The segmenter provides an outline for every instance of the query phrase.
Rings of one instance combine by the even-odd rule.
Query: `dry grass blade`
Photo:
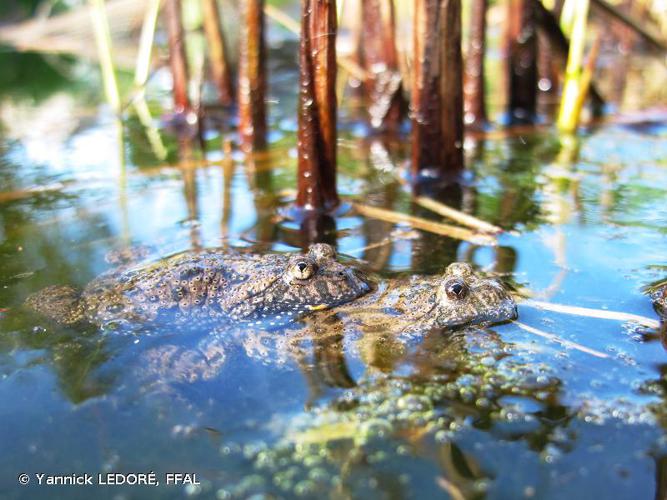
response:
[[[14,191],[0,192],[0,203],[10,202],[29,198],[40,194],[54,192],[58,192],[67,186],[63,183],[56,183],[52,185],[42,186]]]
[[[530,326],[517,321],[513,322],[520,328],[528,332],[533,334],[560,344],[565,347],[574,349],[602,359],[608,359],[609,355],[584,346],[574,342],[562,339],[555,335]]]
[[[351,255],[364,252],[365,251],[382,247],[393,243],[395,241],[391,238],[386,238],[378,242],[361,247],[348,250],[345,251],[346,254]]]
[[[154,38],[160,6],[160,0],[149,0],[146,8],[146,12],[142,26],[136,65],[135,68],[134,85],[138,88],[143,88],[147,81],[149,76],[152,50]]]
[[[284,12],[270,4],[267,4],[264,8],[265,14],[280,24],[288,30],[295,34],[300,35],[300,26],[299,22],[294,19],[290,16]]]
[[[499,227],[460,211],[446,205],[430,198],[420,196],[415,198],[415,202],[421,206],[433,212],[453,220],[461,224],[479,231],[494,234],[502,233],[504,231]]]
[[[102,74],[105,93],[108,103],[116,115],[120,112],[120,99],[118,87],[112,55],[113,51],[111,44],[111,35],[104,0],[89,0],[90,11]]]
[[[72,53],[94,61],[99,57],[95,46],[93,25],[90,21],[89,7],[85,4],[68,11],[45,19],[41,18],[33,19],[1,27],[0,40],[14,47],[18,50],[51,53]],[[136,60],[136,43],[126,43],[142,22],[147,0],[111,0],[105,3],[110,33],[115,42],[113,54],[114,61],[119,67],[133,67]]]
[[[419,232],[412,230],[401,230],[397,229],[392,231],[390,235],[380,241],[366,245],[362,247],[346,250],[345,254],[353,255],[356,253],[361,253],[368,250],[379,248],[392,244],[397,241],[406,240],[413,240],[419,238]]]
[[[660,325],[659,321],[642,316],[629,313],[588,308],[538,301],[527,300],[521,303],[523,305],[543,310],[592,318],[613,320],[620,321],[630,321],[635,322],[650,328],[658,328]]]
[[[476,233],[467,229],[440,223],[417,217],[385,209],[370,206],[358,203],[351,203],[357,213],[364,216],[393,223],[406,223],[417,229],[453,238],[470,242],[478,245],[489,246],[496,246],[497,242],[495,237],[485,234]]]

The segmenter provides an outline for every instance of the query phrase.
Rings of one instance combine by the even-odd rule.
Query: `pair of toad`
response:
[[[325,244],[315,244],[303,255],[267,254],[262,255],[217,249],[185,252],[153,262],[123,265],[96,278],[81,291],[67,286],[52,286],[30,296],[25,303],[29,308],[60,324],[92,323],[104,327],[126,324],[135,325],[162,324],[182,329],[191,328],[206,329],[226,324],[251,326],[270,330],[323,310],[353,324],[369,324],[381,316],[385,322],[405,325],[412,330],[446,329],[471,324],[493,324],[516,319],[516,304],[499,281],[476,275],[468,264],[452,263],[442,276],[430,277],[413,276],[394,280],[371,280],[358,270],[338,261],[334,248]]]

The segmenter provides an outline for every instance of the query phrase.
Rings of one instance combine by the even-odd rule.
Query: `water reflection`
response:
[[[409,482],[414,481],[422,487],[434,484],[426,477],[439,478],[436,484],[450,492],[451,487],[466,497],[484,494],[490,476],[484,473],[473,449],[463,452],[456,440],[459,434],[470,428],[481,429],[502,440],[523,440],[537,455],[561,440],[563,449],[567,450],[567,439],[554,436],[562,434],[572,416],[560,403],[561,383],[554,377],[547,376],[549,369],[538,364],[524,364],[511,356],[507,346],[495,332],[477,330],[450,335],[434,332],[415,345],[389,350],[395,357],[391,367],[386,365],[385,348],[363,336],[358,341],[364,358],[369,364],[361,377],[338,396],[322,402],[316,411],[292,422],[281,433],[284,437],[274,445],[257,449],[250,457],[255,473],[262,477],[250,488],[246,481],[223,486],[236,497],[255,493],[294,494],[305,487],[308,495],[323,494],[334,479],[340,491],[359,492],[370,486],[376,496],[382,491],[414,493]],[[323,357],[314,356],[311,375],[322,372]],[[386,481],[387,469],[402,472],[397,481]],[[414,463],[431,464],[418,472],[407,464]],[[226,445],[230,450],[236,448],[233,440]],[[335,354],[336,365],[345,358]],[[285,479],[271,482],[270,477]]]
[[[437,200],[507,229],[496,247],[479,246],[351,213],[296,223],[280,217],[294,184],[293,136],[286,111],[271,112],[284,133],[265,154],[242,155],[216,130],[205,130],[207,157],[180,135],[162,133],[169,165],[157,161],[143,129],[132,123],[125,129],[127,176],[121,187],[103,155],[91,146],[74,154],[62,144],[46,157],[38,142],[22,141],[4,121],[0,151],[0,258],[0,395],[5,403],[0,422],[6,453],[0,468],[9,472],[42,468],[142,469],[192,468],[205,476],[204,495],[247,497],[253,493],[366,496],[552,497],[589,494],[631,497],[663,494],[667,395],[662,333],[626,323],[519,308],[522,322],[607,354],[600,359],[530,335],[510,323],[493,329],[452,332],[430,331],[408,338],[390,334],[378,324],[346,330],[335,315],[316,330],[300,325],[273,334],[240,329],[185,335],[169,331],[117,335],[92,329],[57,328],[21,313],[19,306],[28,294],[51,284],[84,285],[108,267],[103,256],[112,248],[151,244],[159,257],[180,250],[218,246],[252,246],[256,251],[295,250],[314,240],[329,242],[384,280],[407,274],[438,275],[455,259],[501,276],[523,294],[543,292],[554,301],[601,310],[614,309],[656,318],[642,285],[664,278],[665,150],[661,129],[598,128],[572,148],[561,147],[550,134],[520,133],[507,139],[478,141],[468,150],[469,176],[429,194]],[[358,139],[344,123],[340,157],[340,190],[371,205],[436,220],[440,218],[413,203],[399,172],[407,154],[398,139]],[[114,127],[90,119],[75,122],[62,142],[72,146],[104,137],[104,144],[115,144]]]

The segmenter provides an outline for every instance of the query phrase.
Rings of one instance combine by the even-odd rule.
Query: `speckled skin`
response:
[[[373,292],[341,306],[313,317],[313,321],[323,323],[323,316],[330,318],[328,322],[345,331],[379,332],[396,334],[425,332],[434,328],[449,329],[467,325],[489,325],[514,320],[517,316],[516,304],[509,293],[499,281],[477,275],[469,264],[463,263],[452,263],[443,275],[434,277],[412,276],[402,279],[381,282]]]
[[[131,267],[121,272],[104,274],[89,284],[82,295],[70,287],[50,287],[29,298],[28,305],[46,315],[72,322],[86,320],[101,324],[122,320],[153,321],[172,313],[177,324],[188,322],[201,330],[211,329],[214,334],[199,339],[194,347],[166,344],[143,352],[138,375],[153,382],[155,388],[168,388],[171,383],[214,379],[224,366],[229,332],[214,328],[231,319],[244,325],[241,340],[250,355],[262,356],[266,361],[302,355],[302,340],[316,342],[343,338],[347,335],[368,334],[370,338],[424,334],[433,329],[449,329],[471,325],[488,325],[510,321],[517,317],[516,304],[502,284],[496,280],[479,276],[465,263],[452,263],[441,277],[412,276],[400,279],[380,280],[373,290],[355,271],[336,262],[334,250],[325,244],[312,247],[307,257],[317,264],[317,272],[306,285],[296,283],[291,271],[305,256],[234,254],[218,252],[183,253],[150,265]],[[278,336],[263,333],[280,316],[283,321],[303,315],[303,322],[289,327]],[[225,278],[232,296],[219,295],[221,278]],[[218,302],[213,315],[202,307],[212,300]],[[180,286],[189,291],[177,302],[171,294],[180,292]],[[157,307],[148,307],[152,296],[172,298],[157,301]],[[119,300],[124,303],[123,309],[108,311]],[[263,342],[273,339],[273,348]]]
[[[188,251],[148,264],[130,265],[103,274],[88,284],[80,295],[73,288],[60,286],[49,287],[29,297],[25,303],[28,307],[60,323],[67,324],[86,322],[103,326],[120,323],[135,324],[162,323],[196,327],[227,322],[241,322],[268,328],[289,322],[311,311],[329,308],[357,298],[370,290],[370,286],[359,272],[338,262],[333,248],[324,244],[316,244],[304,255],[264,254],[237,253],[218,249],[199,251]]]
[[[650,294],[653,304],[654,308],[663,321],[667,321],[667,280],[658,286],[653,289]]]
[[[654,309],[661,319],[663,324],[663,328],[667,328],[667,278],[663,278],[648,284],[642,288],[642,292],[649,296],[652,302]],[[667,341],[666,337],[665,341]]]
[[[377,345],[389,345],[397,352],[384,356],[390,358],[402,352],[401,341],[439,329],[445,330],[472,325],[488,325],[510,321],[517,317],[516,305],[505,287],[497,280],[476,275],[469,264],[455,263],[450,265],[442,276],[425,277],[419,276],[380,281],[372,292],[344,304],[310,314],[297,325],[291,325],[279,336],[252,329],[243,329],[241,337],[236,339],[242,344],[249,356],[260,358],[264,362],[284,362],[288,359],[308,358],[310,346],[314,344],[314,355],[323,364],[339,368],[334,355],[333,363],[324,362],[321,347],[328,353],[332,344],[342,342],[348,335],[354,339],[361,333],[375,345],[372,339],[385,338],[389,343],[381,342]],[[139,377],[151,381],[155,389],[168,389],[171,383],[214,379],[222,369],[227,358],[226,351],[231,341],[228,332],[203,337],[193,348],[184,348],[178,345],[162,345],[143,354]],[[344,380],[333,383],[338,387],[346,387]]]

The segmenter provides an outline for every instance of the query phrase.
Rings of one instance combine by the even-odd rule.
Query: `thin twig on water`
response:
[[[352,255],[357,253],[361,253],[368,250],[373,249],[380,248],[387,245],[392,244],[397,241],[413,240],[419,238],[419,232],[412,230],[397,230],[399,229],[393,231],[385,238],[380,241],[366,245],[362,247],[346,250],[346,254]]]
[[[37,187],[14,191],[0,192],[0,203],[11,202],[28,198],[45,193],[58,192],[64,189],[69,183],[64,183],[58,182],[51,185]]]
[[[358,203],[351,203],[357,213],[363,216],[394,223],[403,223],[408,224],[417,229],[485,246],[493,246],[497,245],[497,241],[495,237],[485,234],[476,233],[467,229],[432,221],[418,217],[380,208]]]
[[[419,205],[433,212],[453,220],[465,226],[470,227],[479,231],[494,234],[502,233],[503,229],[478,218],[455,209],[433,199],[421,196],[417,196],[414,200]]]
[[[630,321],[635,322],[650,328],[658,328],[660,325],[659,321],[642,316],[629,313],[572,306],[554,303],[531,300],[527,300],[521,303],[523,305],[549,311],[586,317],[622,321]]]
[[[525,331],[560,344],[565,347],[574,349],[602,359],[608,359],[610,356],[606,354],[584,346],[582,345],[568,340],[562,339],[556,335],[546,332],[517,321],[513,321],[517,326]]]

